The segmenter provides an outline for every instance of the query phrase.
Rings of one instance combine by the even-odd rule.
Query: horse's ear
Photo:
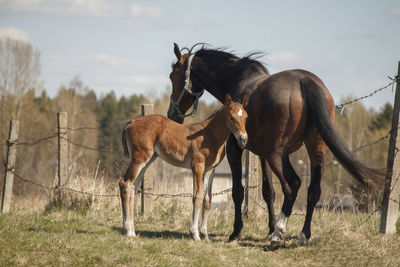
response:
[[[232,102],[232,98],[231,98],[230,94],[227,94],[225,98],[225,104],[228,105]]]
[[[176,56],[179,62],[179,59],[180,61],[182,55],[181,54],[179,47],[175,42],[174,44],[174,53]]]
[[[245,94],[242,100],[242,106],[245,107],[247,106],[248,102],[249,94]]]

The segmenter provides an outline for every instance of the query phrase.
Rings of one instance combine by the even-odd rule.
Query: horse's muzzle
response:
[[[167,117],[172,120],[178,123],[183,124],[184,120],[184,118],[182,117],[177,116],[175,113],[176,112],[171,111],[173,112],[168,112]]]
[[[240,148],[243,149],[245,148],[248,140],[248,136],[247,133],[238,133],[236,137],[237,142]]]

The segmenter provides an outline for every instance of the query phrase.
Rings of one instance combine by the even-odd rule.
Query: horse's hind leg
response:
[[[306,147],[308,151],[310,159],[311,167],[311,180],[310,184],[308,188],[307,207],[306,217],[304,225],[300,235],[300,245],[303,245],[307,244],[311,236],[311,222],[313,213],[315,206],[320,199],[321,191],[321,187],[320,185],[322,176],[324,171],[325,161],[325,156],[327,149],[326,144],[322,140],[320,136],[317,132],[312,130],[305,140]]]
[[[244,197],[244,190],[241,179],[242,179],[242,164],[241,159],[243,151],[238,145],[233,135],[231,134],[228,139],[226,144],[227,156],[228,161],[231,169],[233,186],[232,189],[232,197],[234,202],[235,212],[234,230],[233,231],[229,238],[229,242],[240,238],[240,233],[243,227],[243,223],[242,219],[241,208]]]
[[[152,157],[148,157],[147,156],[148,160],[145,159],[140,161],[131,160],[123,178],[122,177],[119,183],[121,200],[123,216],[123,227],[126,232],[127,236],[133,237],[136,236],[134,228],[134,192],[132,192],[133,184],[136,186],[137,182],[141,180],[144,175],[144,173],[148,167],[154,160],[156,156]]]
[[[215,173],[215,167],[211,172],[207,183],[206,190],[203,202],[202,216],[201,221],[200,233],[200,237],[205,240],[208,240],[207,224],[209,212],[211,204],[212,196],[212,185]]]
[[[297,175],[289,160],[289,155],[284,155],[282,156],[277,153],[272,153],[268,159],[269,164],[281,182],[282,188],[284,195],[284,200],[281,211],[279,215],[275,225],[275,229],[270,239],[272,245],[281,245],[284,241],[285,236],[287,228],[287,224],[290,216],[292,212],[293,205],[296,199],[299,188],[300,188],[301,182],[300,178]]]
[[[204,168],[206,163],[202,162],[196,164],[196,163],[192,166],[193,178],[193,210],[191,222],[190,227],[190,233],[191,233],[194,240],[198,241],[200,240],[198,223],[204,195],[204,186],[203,182],[204,176]]]
[[[262,191],[263,197],[266,203],[267,203],[269,218],[269,233],[267,234],[271,234],[274,232],[276,219],[275,214],[274,208],[275,196],[275,192],[273,187],[272,178],[272,172],[267,160],[264,159],[266,158],[260,157],[260,161],[262,169]]]

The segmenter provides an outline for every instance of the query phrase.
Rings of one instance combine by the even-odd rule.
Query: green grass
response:
[[[387,236],[379,234],[379,214],[374,214],[367,222],[368,214],[331,213],[326,211],[316,211],[312,224],[313,236],[311,243],[305,247],[298,247],[298,236],[304,220],[304,215],[294,215],[290,218],[286,246],[275,250],[270,250],[267,234],[266,215],[251,214],[246,218],[241,241],[230,243],[226,242],[232,229],[233,217],[232,212],[213,210],[210,216],[209,224],[210,241],[193,242],[188,233],[191,208],[172,203],[159,207],[150,214],[135,216],[137,237],[132,239],[121,235],[121,213],[118,207],[94,211],[82,212],[65,208],[58,208],[31,214],[21,211],[15,211],[10,214],[0,216],[0,266],[31,265],[81,265],[164,266],[290,266],[349,266],[400,266],[400,235]]]

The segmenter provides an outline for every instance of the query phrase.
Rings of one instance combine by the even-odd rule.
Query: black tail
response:
[[[312,79],[305,79],[301,81],[302,94],[305,101],[308,114],[311,118],[313,124],[318,130],[321,137],[338,160],[350,174],[362,184],[373,192],[377,190],[377,185],[382,185],[383,179],[382,174],[375,170],[368,168],[355,158],[339,138],[337,133],[332,124],[328,112],[328,104],[324,93],[321,87],[316,84]]]
[[[122,143],[124,151],[124,155],[128,157],[130,156],[129,153],[129,152],[126,139],[126,135],[128,128],[127,126],[132,122],[127,122],[124,126],[122,134]]]

